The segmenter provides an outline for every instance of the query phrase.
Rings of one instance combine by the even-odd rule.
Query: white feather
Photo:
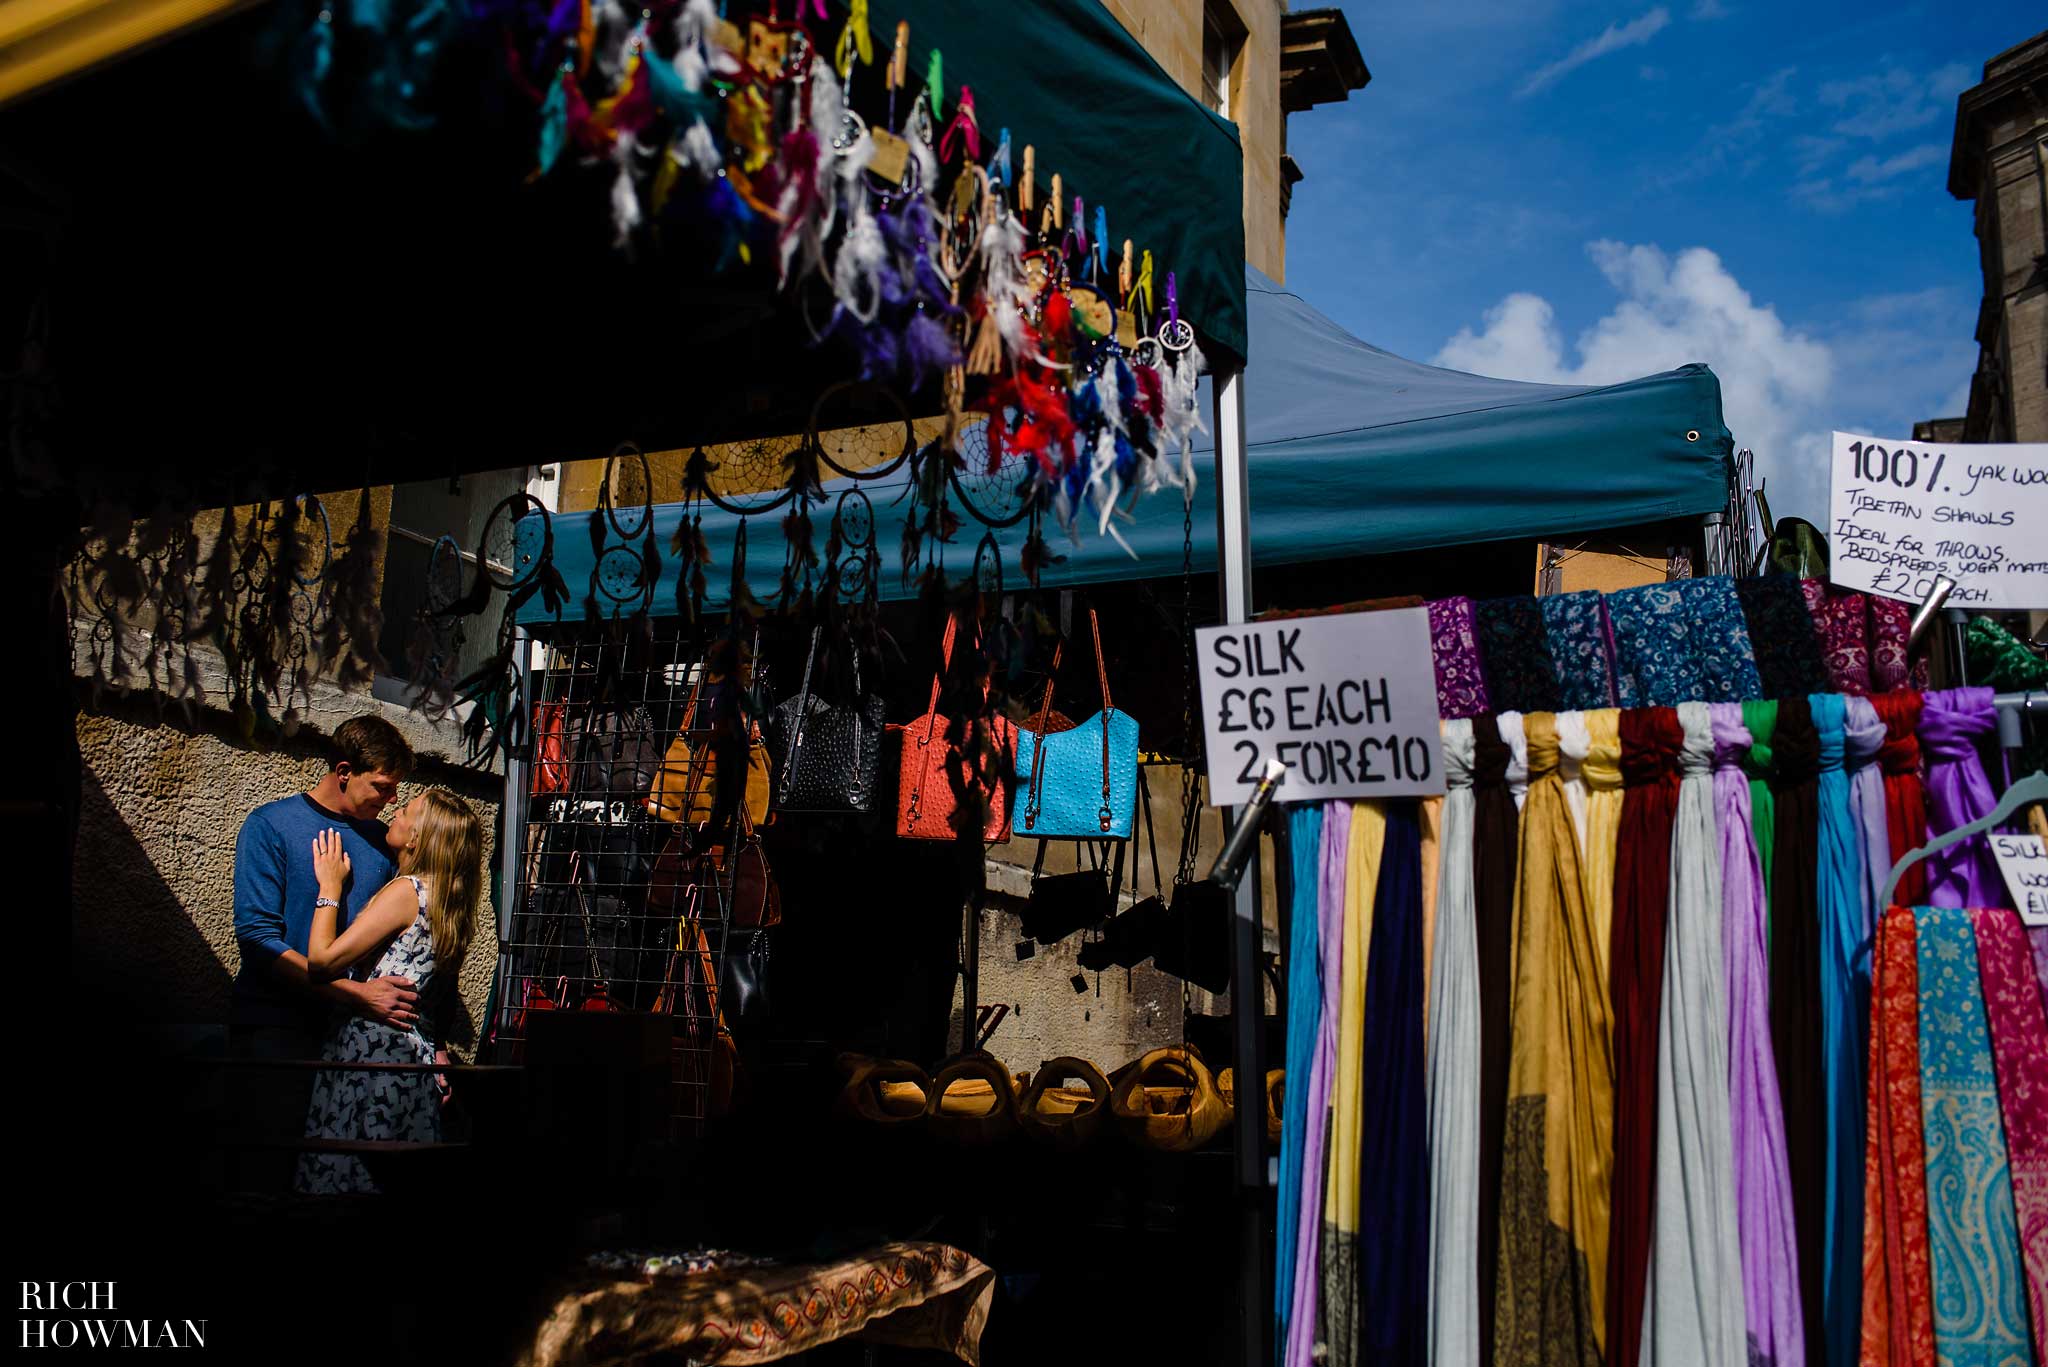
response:
[[[638,25],[630,19],[619,0],[601,0],[593,8],[595,34],[593,59],[604,84],[608,86],[616,82],[631,54],[633,40],[640,32]]]
[[[1161,459],[1176,451],[1179,455],[1179,484],[1187,498],[1193,497],[1195,475],[1192,457],[1194,435],[1209,431],[1200,411],[1197,389],[1198,376],[1205,367],[1205,361],[1197,346],[1192,345],[1178,356],[1169,352],[1162,367],[1164,387],[1159,447]]]
[[[694,122],[679,143],[675,144],[671,152],[680,166],[695,173],[700,181],[707,183],[717,174],[720,162],[718,151],[707,126],[699,119]]]
[[[718,56],[724,56],[721,50],[707,62],[707,46],[711,32],[718,21],[716,10],[710,0],[690,0],[677,15],[673,28],[679,47],[674,64],[678,76],[686,90],[692,93],[699,92],[711,66]]]
[[[878,274],[887,254],[887,245],[864,198],[854,210],[833,266],[833,288],[840,306],[862,323],[872,322],[882,300]]]
[[[616,142],[612,156],[617,168],[611,191],[611,210],[614,229],[613,247],[623,249],[630,243],[633,233],[642,222],[642,211],[630,169],[634,148],[634,139],[624,136]]]

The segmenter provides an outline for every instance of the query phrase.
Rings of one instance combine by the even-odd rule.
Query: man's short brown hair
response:
[[[415,763],[414,752],[402,733],[387,720],[372,713],[350,718],[337,727],[332,737],[331,769],[338,768],[343,761],[349,764],[353,772],[364,773],[380,770],[400,779],[409,774]]]

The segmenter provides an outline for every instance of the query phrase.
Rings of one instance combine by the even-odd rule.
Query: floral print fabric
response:
[[[1441,718],[1468,718],[1491,710],[1486,684],[1473,600],[1467,597],[1456,597],[1427,604]]]
[[[1704,682],[1698,657],[1688,629],[1683,580],[1631,588],[1607,595],[1607,608],[1614,636],[1616,697],[1621,707],[1668,706],[1703,696]]]
[[[1614,706],[1612,675],[1608,654],[1603,595],[1595,589],[1540,598],[1548,645],[1556,671],[1560,707],[1567,709],[1598,709]]]
[[[1688,635],[1700,670],[1701,692],[1678,701],[1736,702],[1760,696],[1761,688],[1750,636],[1732,578],[1719,575],[1676,581],[1686,610]]]

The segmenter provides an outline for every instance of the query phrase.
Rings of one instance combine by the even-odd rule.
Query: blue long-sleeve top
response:
[[[302,793],[261,805],[249,814],[238,833],[234,867],[234,920],[241,961],[232,991],[231,1023],[238,1025],[290,1025],[318,1031],[326,1020],[327,1006],[319,997],[293,989],[277,975],[272,965],[287,949],[306,954],[318,885],[313,867],[312,844],[319,831],[337,829],[353,867],[336,924],[342,930],[396,872],[385,842],[387,830],[383,822],[353,820],[324,808]]]

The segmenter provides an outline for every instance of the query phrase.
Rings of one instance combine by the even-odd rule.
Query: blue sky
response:
[[[2040,2],[1875,6],[1815,0],[1669,0],[1663,4],[1538,0],[1427,0],[1343,6],[1374,79],[1348,103],[1293,116],[1288,140],[1307,177],[1296,187],[1288,235],[1287,284],[1352,332],[1409,357],[1515,378],[1602,383],[1699,359],[1717,370],[1736,443],[1756,449],[1777,511],[1825,521],[1826,435],[1831,427],[1905,437],[1916,419],[1960,413],[1977,352],[1972,336],[1981,289],[1971,207],[1945,190],[1956,94],[1979,79],[1984,60],[2048,26]]]

